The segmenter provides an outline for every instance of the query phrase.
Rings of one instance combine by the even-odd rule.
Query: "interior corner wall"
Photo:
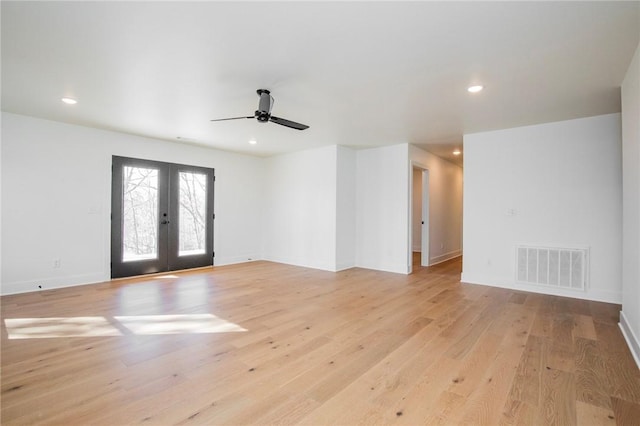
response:
[[[264,212],[264,258],[271,261],[332,271],[336,270],[337,153],[338,148],[334,145],[266,158],[266,200]]]
[[[640,218],[640,70],[640,46],[639,44],[622,84],[622,117],[623,163],[622,168],[623,172],[622,257],[622,309],[620,323],[622,329],[638,364],[640,366]]]
[[[463,195],[463,169],[456,165],[419,148],[411,145],[409,151],[410,160],[413,165],[429,170],[429,264],[438,263],[462,255]]]
[[[464,170],[464,251],[462,281],[586,299],[619,303],[621,299],[621,242],[622,190],[620,113],[469,135],[464,136],[465,165]],[[566,247],[590,247],[590,277],[587,291],[575,291],[546,286],[518,284],[515,278],[515,249],[518,244]]]
[[[349,148],[338,145],[337,150],[336,203],[336,270],[344,270],[355,266],[356,260],[356,152]]]
[[[0,169],[0,296],[2,293],[2,246],[3,246],[2,241],[3,241],[2,234],[2,195],[2,174]],[[0,134],[0,165],[2,165],[2,154],[3,150],[2,145],[2,134]],[[0,129],[3,129],[2,123],[3,114],[0,114]]]
[[[410,269],[407,257],[409,235],[409,182],[410,172],[408,150],[408,143],[356,151],[357,174],[356,181],[356,265],[365,268],[407,274]]]
[[[2,112],[1,192],[2,218],[2,262],[1,293],[6,294],[38,290],[38,285],[45,289],[104,281],[110,279],[110,208],[112,155],[149,159],[214,168],[216,173],[215,200],[214,248],[216,253],[215,264],[219,265],[261,258],[262,215],[264,184],[263,159],[205,148],[50,121]],[[60,259],[60,268],[54,268],[54,259]]]

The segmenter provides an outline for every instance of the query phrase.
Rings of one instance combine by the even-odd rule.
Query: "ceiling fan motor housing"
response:
[[[256,119],[260,122],[268,122],[270,117],[270,115],[268,112],[262,111],[255,111],[255,115]]]
[[[263,120],[258,118],[259,121],[267,121],[271,111],[273,104],[273,98],[270,94],[270,91],[265,89],[258,89],[257,92],[260,98],[259,101],[258,112],[267,117]]]

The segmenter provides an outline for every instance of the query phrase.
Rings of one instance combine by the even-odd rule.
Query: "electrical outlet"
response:
[[[444,243],[441,243],[440,245],[440,249],[444,249]]]
[[[55,269],[59,269],[61,266],[61,260],[58,258],[53,260],[53,268]]]

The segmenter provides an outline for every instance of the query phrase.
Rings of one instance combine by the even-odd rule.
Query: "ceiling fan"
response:
[[[265,89],[258,89],[257,92],[260,98],[258,107],[253,116],[233,117],[234,118],[214,119],[210,121],[221,121],[256,118],[258,121],[263,123],[269,121],[284,126],[299,130],[303,130],[309,128],[309,126],[271,115],[271,110],[275,99],[270,95],[270,91]]]

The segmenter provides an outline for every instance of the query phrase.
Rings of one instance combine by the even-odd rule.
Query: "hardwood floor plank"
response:
[[[548,425],[568,425],[577,425],[575,390],[575,382],[573,374],[562,370],[548,368],[543,373],[543,385],[540,404],[538,408],[536,423]]]
[[[575,368],[573,341],[573,328],[574,324],[572,315],[567,313],[562,314],[555,314],[552,321],[551,345],[548,348],[547,365],[553,369],[561,370],[567,372],[573,372]]]
[[[544,313],[540,308],[536,313],[534,322],[532,328],[531,333],[534,335],[539,337],[550,338],[552,337],[553,319],[550,314]]]
[[[382,388],[376,388],[371,392],[376,391],[375,401],[386,407],[385,418],[406,425],[424,424],[431,413],[431,408],[439,399],[443,390],[455,379],[459,370],[461,361],[436,354],[432,357],[426,354],[414,356],[414,362],[405,366],[405,373],[400,377],[407,377],[406,373],[413,365],[417,366],[412,380],[402,381],[395,378],[390,378],[389,383]]]
[[[579,314],[573,314],[574,324],[573,333],[574,339],[581,338],[593,340],[597,340],[597,336],[593,320],[591,316]]]
[[[473,321],[465,331],[463,335],[459,337],[453,345],[451,345],[445,355],[456,359],[464,358],[469,352],[484,332],[499,315],[505,307],[504,303],[500,300],[496,300],[484,308]]]
[[[71,424],[122,425],[135,424],[359,424],[438,425],[465,424],[510,425],[635,424],[640,403],[640,375],[617,325],[620,306],[460,283],[460,258],[404,275],[356,268],[336,273],[267,262],[258,262],[113,281],[105,283],[1,297],[0,413],[2,424]],[[116,331],[117,336],[99,336],[91,321]],[[201,322],[202,315],[216,318],[217,329]],[[8,325],[23,319],[20,331]]]
[[[446,391],[444,391],[429,411],[429,416],[424,420],[424,425],[435,426],[444,426],[448,425],[453,414],[461,410],[465,403],[465,398],[457,394]]]
[[[621,306],[613,304],[607,303],[590,303],[589,305],[592,317],[594,321],[606,324],[613,325],[617,325],[619,321],[620,307]]]
[[[370,344],[364,342],[359,345],[360,353],[344,366],[329,373],[308,391],[308,395],[320,402],[325,402],[345,387],[345,384],[354,381],[374,366],[390,353],[399,347],[406,338],[396,335],[386,335],[377,342]]]
[[[466,398],[480,386],[482,385],[486,374],[486,366],[494,362],[497,354],[496,350],[499,346],[504,336],[491,333],[482,333],[476,344],[471,351],[462,361],[460,368],[456,375],[449,384],[448,392],[456,394]]]
[[[524,402],[514,399],[509,399],[503,410],[503,412],[498,425],[504,426],[519,425],[536,425],[536,421],[537,409],[534,407]]]
[[[605,426],[612,426],[616,425],[616,422],[614,414],[612,410],[593,405],[580,401],[576,402],[577,420],[577,424],[580,425]]]
[[[509,298],[509,302],[512,303],[520,304],[524,304],[527,298],[527,294],[526,293],[522,293],[514,292]]]
[[[546,338],[530,335],[527,340],[510,392],[509,399],[527,404],[532,407],[538,407],[540,403],[541,392],[542,388],[543,374],[546,368],[546,361],[547,347],[548,343]]]
[[[576,386],[577,400],[584,403],[606,409],[611,410],[611,402],[609,392],[609,382],[607,377],[605,361],[596,341],[588,339],[578,338],[575,343],[576,353]]]
[[[502,314],[492,324],[487,332],[503,336],[497,349],[495,357],[486,370],[482,381],[470,395],[460,418],[464,424],[474,424],[493,425],[498,424],[503,414],[505,404],[507,403],[509,394],[527,341],[534,317],[527,308],[516,304],[508,304]],[[505,324],[500,328],[498,324]]]
[[[612,397],[612,406],[616,423],[618,425],[636,425],[640,424],[640,404],[633,403],[620,398]]]
[[[604,366],[609,387],[608,391],[611,396],[634,403],[640,404],[640,389],[637,384],[640,384],[640,372],[632,358],[629,350],[621,334],[617,325],[599,322],[596,322],[595,325],[598,338],[597,346],[600,354],[605,361]]]

